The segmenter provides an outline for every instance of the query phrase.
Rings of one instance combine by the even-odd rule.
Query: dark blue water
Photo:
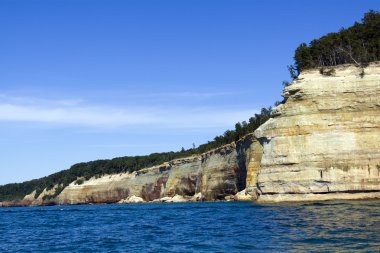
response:
[[[353,201],[347,202],[305,203],[270,205],[231,202],[223,203],[194,203],[160,204],[68,206],[10,208],[0,208],[0,252],[380,252],[380,201]]]

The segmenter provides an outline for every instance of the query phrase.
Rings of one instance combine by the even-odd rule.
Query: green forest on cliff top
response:
[[[223,135],[217,136],[213,140],[199,146],[187,150],[183,149],[177,152],[154,153],[144,156],[129,156],[116,158],[109,160],[99,160],[83,163],[76,164],[67,169],[42,178],[20,183],[8,184],[0,187],[0,201],[16,200],[21,199],[26,195],[36,190],[36,198],[45,188],[52,189],[55,185],[59,185],[51,199],[57,196],[67,185],[76,180],[77,184],[81,184],[83,180],[87,180],[92,177],[99,177],[106,174],[113,174],[125,172],[131,172],[152,166],[161,164],[168,161],[193,155],[201,154],[224,145],[238,140],[246,134],[251,133],[268,120],[271,116],[271,107],[261,109],[260,114],[256,114],[250,118],[248,122],[237,123],[234,130],[227,130]],[[380,13],[376,11],[369,11],[364,16],[361,23],[357,22],[352,26],[335,33],[330,33],[318,39],[312,40],[309,44],[303,43],[295,50],[294,61],[294,65],[288,67],[293,80],[301,71],[312,68],[320,68],[348,63],[352,63],[362,67],[371,62],[380,60]]]
[[[298,73],[306,69],[315,68],[319,68],[327,66],[333,66],[350,63],[359,66],[364,66],[370,62],[376,61],[380,60],[380,13],[372,10],[364,14],[364,16],[361,23],[357,22],[352,26],[346,29],[341,28],[339,32],[330,33],[318,39],[312,40],[309,44],[303,43],[296,49],[294,57],[295,63],[294,67],[298,72]]]

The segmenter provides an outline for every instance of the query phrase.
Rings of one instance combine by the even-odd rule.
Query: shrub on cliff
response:
[[[78,185],[80,185],[84,183],[84,181],[81,177],[81,179],[76,180],[75,184]]]
[[[334,76],[335,74],[335,69],[327,69],[323,67],[322,66],[319,71],[321,75],[328,76]]]

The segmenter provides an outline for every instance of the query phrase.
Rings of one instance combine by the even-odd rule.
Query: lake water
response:
[[[117,205],[53,206],[44,207],[0,208],[0,252],[380,252],[380,201],[346,201],[342,202],[275,204],[261,204],[232,202]]]

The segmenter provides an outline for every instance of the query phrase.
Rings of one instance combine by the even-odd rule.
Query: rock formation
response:
[[[228,195],[233,195],[246,188],[246,170],[247,163],[246,159],[252,150],[253,135],[248,135],[243,139],[203,154],[198,156],[194,156],[175,160],[156,166],[144,169],[131,173],[125,173],[110,175],[106,175],[99,178],[93,178],[78,185],[75,180],[61,192],[56,198],[44,200],[44,196],[54,195],[52,190],[43,192],[37,199],[34,199],[35,191],[25,197],[22,204],[27,205],[56,204],[112,203],[128,203],[142,200],[147,202],[150,201],[173,202],[190,201],[208,201],[222,199]]]
[[[380,63],[374,63],[363,69],[350,65],[335,67],[335,74],[331,76],[321,75],[318,70],[310,70],[302,72],[298,78],[284,90],[285,103],[279,105],[273,111],[274,117],[257,129],[254,134],[258,141],[254,145],[254,157],[248,172],[247,189],[256,190],[259,195],[259,201],[308,201],[334,199],[380,198]]]
[[[140,197],[138,197],[134,195],[131,195],[133,196],[129,196],[127,199],[123,199],[118,202],[120,204],[124,204],[139,203],[143,203],[145,202],[144,199],[143,199]]]
[[[58,196],[54,197],[57,186],[49,190],[45,190],[36,198],[36,192],[29,193],[21,202],[2,202],[0,206],[16,205],[107,203],[173,202],[192,201],[233,200],[247,201],[255,199],[262,202],[291,201],[316,201],[334,199],[380,198],[380,63],[373,63],[364,69],[349,65],[334,67],[335,75],[325,76],[315,69],[302,72],[292,84],[284,89],[284,102],[273,109],[274,117],[258,128],[255,132],[238,141],[200,155],[179,159],[131,173],[124,173],[93,178],[78,185],[76,181],[67,186]]]

